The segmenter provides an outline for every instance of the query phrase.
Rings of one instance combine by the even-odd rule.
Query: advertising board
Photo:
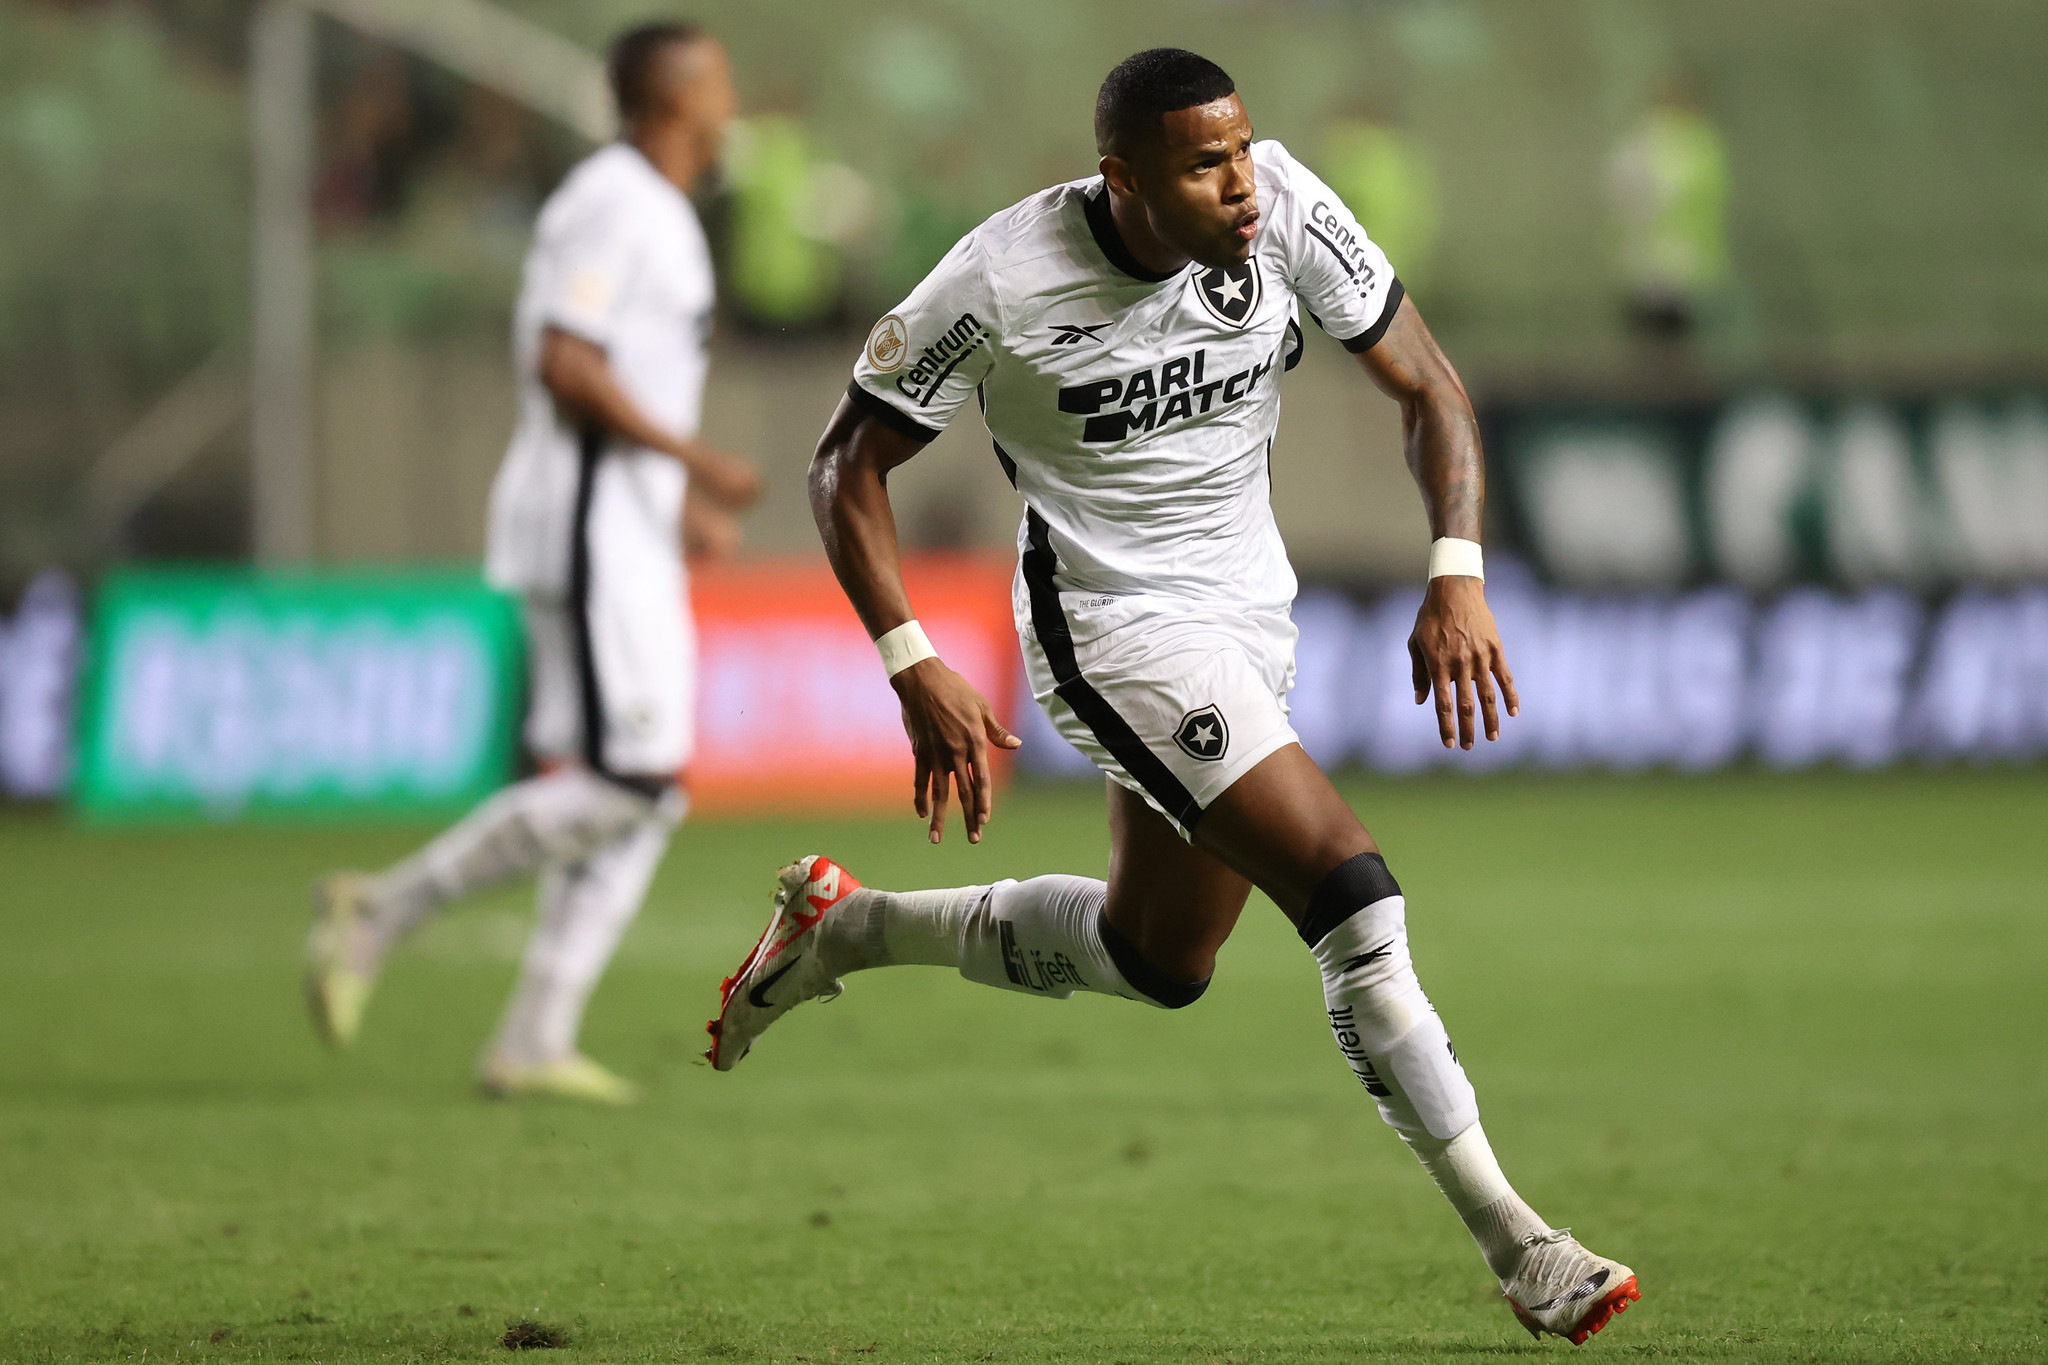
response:
[[[149,569],[118,572],[102,582],[97,595],[74,794],[78,809],[91,819],[422,811],[458,808],[499,786],[512,772],[520,690],[520,637],[515,605],[470,574],[252,574],[245,571]]]
[[[700,639],[699,741],[689,775],[695,809],[712,811],[910,809],[913,763],[895,694],[884,675],[872,642],[822,560],[719,566],[693,573],[693,597]],[[942,556],[914,558],[904,564],[905,583],[924,629],[945,662],[979,688],[1006,722],[1017,708],[1020,662],[1008,600],[1014,564],[1000,556]]]

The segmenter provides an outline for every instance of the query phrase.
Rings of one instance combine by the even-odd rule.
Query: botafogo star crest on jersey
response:
[[[1261,298],[1261,278],[1256,257],[1243,263],[1211,269],[1195,278],[1194,288],[1204,307],[1213,317],[1229,326],[1242,327],[1248,324],[1256,312]]]

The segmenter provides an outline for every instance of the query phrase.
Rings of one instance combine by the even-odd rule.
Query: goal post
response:
[[[597,143],[611,137],[616,122],[602,63],[593,53],[564,37],[481,0],[261,0],[250,17],[249,111],[252,161],[251,360],[250,373],[252,546],[258,563],[272,567],[310,562],[316,540],[313,415],[316,326],[312,192],[315,169],[315,15],[323,15],[498,91]]]

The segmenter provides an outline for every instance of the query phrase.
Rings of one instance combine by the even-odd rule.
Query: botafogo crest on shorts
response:
[[[1293,574],[1270,509],[1269,468],[1279,411],[1279,378],[1302,354],[1302,312],[1356,353],[1379,342],[1403,294],[1388,262],[1340,199],[1275,141],[1252,146],[1261,225],[1246,263],[1155,274],[1133,259],[1117,231],[1100,177],[1059,184],[995,215],[962,240],[900,306],[875,325],[848,392],[863,411],[912,439],[933,440],[975,396],[1004,471],[1026,504],[1013,602],[1034,692],[1063,735],[1187,832],[1212,800],[1254,764],[1294,739],[1284,702],[1293,677]]]

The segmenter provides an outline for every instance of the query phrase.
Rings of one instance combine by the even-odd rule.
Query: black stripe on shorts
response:
[[[591,573],[590,518],[597,472],[608,441],[603,429],[593,423],[579,430],[579,462],[573,514],[569,569],[569,606],[579,694],[583,760],[591,772],[653,801],[676,783],[672,775],[618,774],[608,766],[605,755],[606,715],[595,656],[593,627],[591,619]]]
[[[589,525],[597,468],[605,447],[605,433],[598,425],[588,424],[579,431],[579,463],[573,515],[569,575],[570,615],[579,688],[583,759],[592,772],[609,776],[605,760],[605,726],[603,705],[595,659],[592,625],[590,618],[591,566]]]
[[[1064,616],[1054,579],[1058,561],[1050,545],[1048,525],[1035,510],[1027,508],[1028,548],[1020,559],[1029,594],[1034,631],[1054,676],[1056,694],[1061,697],[1130,776],[1182,827],[1191,833],[1204,812],[1188,789],[1079,671],[1070,626]]]

